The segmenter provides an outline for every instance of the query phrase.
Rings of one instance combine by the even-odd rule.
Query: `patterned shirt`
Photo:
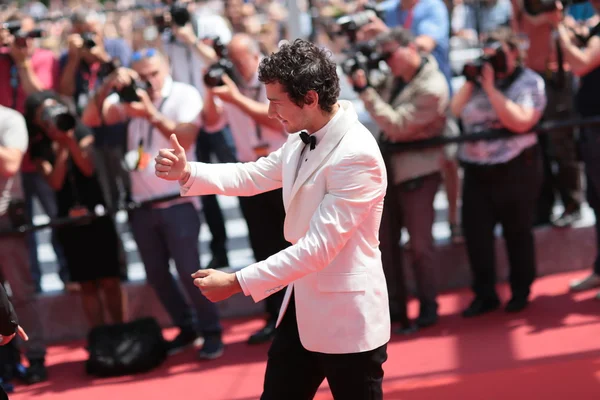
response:
[[[458,156],[463,161],[478,164],[498,164],[505,163],[517,157],[520,153],[538,142],[534,131],[529,134],[517,134],[514,138],[471,142],[461,145]],[[504,128],[484,91],[478,87],[474,92],[471,98],[464,108],[461,117],[465,134],[474,135],[486,132],[492,129]],[[541,76],[532,70],[525,68],[518,78],[507,88],[500,90],[508,99],[521,106],[534,109],[542,113],[546,105],[545,84]]]

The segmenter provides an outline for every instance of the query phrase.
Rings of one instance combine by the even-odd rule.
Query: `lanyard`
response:
[[[413,19],[414,11],[413,13],[414,8],[414,7],[407,11],[407,14],[403,24],[403,27],[408,30],[411,30]]]
[[[90,66],[85,63],[81,71],[81,75],[83,80],[83,91],[87,94],[91,93],[96,86],[96,82],[98,78],[98,72],[100,68],[100,63],[95,63]]]
[[[154,127],[148,120],[149,130],[148,128],[147,139],[147,144],[149,149],[152,147]],[[161,101],[157,109],[160,114],[164,105],[169,96],[165,96]],[[140,138],[139,146],[140,150],[144,148],[144,139]]]
[[[19,77],[17,67],[13,62],[11,62],[10,73],[10,85],[12,89],[12,109],[17,109],[18,92],[19,84]]]

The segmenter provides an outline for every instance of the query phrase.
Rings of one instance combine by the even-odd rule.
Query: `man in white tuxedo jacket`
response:
[[[219,301],[239,292],[249,295],[257,302],[289,285],[279,316],[277,332],[270,348],[262,400],[311,400],[325,377],[336,400],[382,399],[383,365],[387,357],[386,349],[390,336],[390,321],[387,289],[381,261],[378,235],[387,183],[384,163],[376,141],[368,130],[361,124],[351,103],[339,100],[339,81],[335,65],[325,51],[306,41],[297,40],[292,44],[286,44],[261,62],[258,79],[266,84],[270,117],[278,119],[288,132],[302,132],[290,136],[280,149],[255,162],[231,164],[205,164],[186,161],[185,152],[173,134],[170,149],[162,149],[156,158],[156,175],[164,179],[180,181],[182,196],[195,196],[215,193],[234,196],[250,196],[281,188],[286,215],[284,230],[285,238],[293,245],[264,260],[231,274],[216,270],[201,270],[192,275],[195,284],[211,301]]]

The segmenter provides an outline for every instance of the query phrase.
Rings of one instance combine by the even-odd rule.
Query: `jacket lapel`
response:
[[[304,144],[297,133],[296,135],[290,135],[289,142],[290,151],[287,154],[285,165],[286,166],[283,171],[283,189],[282,193],[284,206],[286,210],[292,197],[290,196],[296,175],[299,160]]]
[[[358,119],[356,112],[350,102],[346,101],[339,101],[340,105],[343,109],[344,114],[329,129],[321,140],[321,143],[317,143],[315,148],[310,156],[309,161],[301,167],[297,177],[293,184],[289,198],[290,203],[300,188],[338,144],[348,130]],[[297,152],[297,156],[291,156],[297,162],[289,164],[288,173],[290,169],[295,173],[301,150],[301,145]]]

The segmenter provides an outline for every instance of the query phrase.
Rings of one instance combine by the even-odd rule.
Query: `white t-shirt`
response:
[[[179,183],[175,181],[169,181],[158,178],[155,174],[155,158],[161,148],[170,148],[170,141],[158,129],[153,127],[148,120],[141,118],[132,118],[128,125],[128,151],[135,152],[141,144],[144,150],[151,158],[145,170],[130,171],[132,199],[137,202],[179,193]],[[203,102],[197,89],[190,85],[179,82],[174,82],[171,77],[167,77],[162,90],[162,98],[154,102],[156,106],[164,116],[178,123],[193,123],[200,128],[200,113],[203,106]],[[200,204],[197,197],[189,198],[185,197],[156,205],[160,207],[168,207],[174,204],[191,201],[199,210]],[[186,152],[187,160],[196,162],[195,143]],[[107,99],[114,104],[119,103],[119,98],[117,94],[112,94]]]
[[[223,116],[217,124],[210,126],[204,126],[207,132],[217,132],[221,130],[228,124],[234,140],[237,152],[238,160],[242,162],[249,162],[256,161],[257,157],[254,148],[260,144],[268,145],[268,152],[270,153],[279,149],[287,140],[288,134],[283,130],[275,130],[261,124],[257,130],[257,123],[247,114],[238,107],[230,103],[223,103]],[[246,96],[261,103],[268,104],[265,85],[258,80],[258,72],[253,79],[245,88],[239,86],[239,90]]]

